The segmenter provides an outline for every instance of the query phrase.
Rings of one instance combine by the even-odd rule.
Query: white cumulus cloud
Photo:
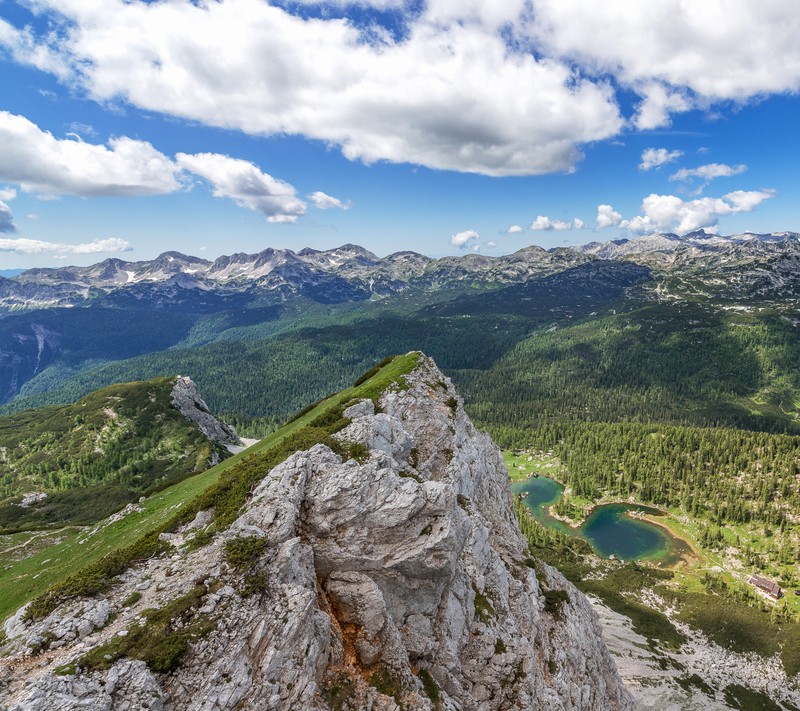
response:
[[[622,215],[614,209],[611,205],[606,204],[602,204],[597,206],[597,213],[595,223],[597,228],[602,229],[607,227],[619,225],[622,220]]]
[[[88,254],[111,253],[130,251],[131,247],[127,241],[117,238],[98,239],[88,243],[72,244],[63,244],[24,238],[0,238],[0,252],[11,252],[19,254],[37,254],[48,253],[57,256]]]
[[[337,208],[346,210],[350,208],[350,204],[327,194],[321,191],[316,191],[308,195],[314,207],[323,210]]]
[[[428,0],[424,4],[393,0],[301,0],[297,3],[244,0],[133,2],[126,0],[38,0],[27,4],[43,18],[24,29],[0,19],[0,46],[15,60],[54,74],[62,83],[102,103],[115,102],[256,135],[295,134],[339,147],[347,158],[367,162],[386,161],[492,175],[529,175],[570,171],[581,158],[581,145],[617,136],[628,124],[644,130],[666,125],[676,112],[739,105],[765,96],[800,92],[800,15],[793,0],[736,0],[734,12],[730,0],[654,0],[650,2],[566,0]],[[345,10],[356,5],[393,11],[401,32],[324,12],[328,4]],[[633,116],[622,117],[615,89],[636,93],[641,99]],[[296,5],[318,5],[322,12],[307,13]]]
[[[693,104],[685,91],[670,89],[657,82],[647,82],[638,89],[638,93],[643,97],[639,105],[634,121],[636,127],[641,130],[650,130],[670,124],[672,114],[688,111],[693,108]]]
[[[177,169],[173,161],[155,149],[150,143],[123,137],[110,139],[108,146],[86,143],[79,140],[59,139],[22,116],[0,111],[0,180],[19,184],[23,190],[51,195],[66,194],[86,196],[107,195],[143,195],[169,193],[181,188],[176,176]]]
[[[466,230],[455,234],[450,237],[449,243],[461,249],[466,249],[473,242],[480,239],[479,233],[474,230]],[[472,246],[478,246],[477,244]]]
[[[36,192],[41,199],[51,199],[57,195],[98,196],[102,195],[125,196],[168,194],[191,186],[186,184],[186,172],[211,182],[214,196],[228,198],[241,207],[261,212],[271,222],[294,222],[305,213],[307,206],[293,186],[264,172],[251,162],[215,153],[179,154],[173,159],[155,149],[150,143],[125,137],[113,138],[105,145],[87,143],[79,139],[58,139],[24,117],[0,111],[0,180],[17,183],[27,192]],[[346,209],[349,205],[318,190],[309,196],[315,206],[324,209],[336,207]],[[15,188],[2,188],[0,197],[8,200],[16,196]]]
[[[677,196],[652,194],[644,198],[641,208],[643,214],[628,220],[623,220],[619,223],[620,227],[637,233],[667,232],[685,233],[700,229],[715,229],[721,217],[752,211],[763,202],[775,196],[774,190],[752,191],[739,190],[728,193],[719,198],[707,197],[686,201]]]
[[[524,230],[522,226],[515,224],[509,227],[506,231],[506,234],[510,235],[521,234]]]
[[[683,151],[677,150],[669,151],[664,148],[647,148],[642,153],[639,168],[644,171],[648,171],[674,161],[683,155]]]
[[[191,154],[179,153],[175,157],[180,167],[207,180],[212,186],[214,196],[233,200],[238,206],[257,211],[263,214],[269,222],[294,222],[305,213],[307,205],[304,201],[297,197],[296,190],[292,185],[263,172],[251,162],[214,153]]]
[[[616,135],[625,125],[611,87],[606,81],[586,79],[567,62],[534,56],[525,46],[507,43],[506,25],[526,15],[527,3],[429,2],[421,12],[406,14],[407,30],[400,40],[379,29],[367,34],[345,19],[305,18],[260,0],[142,2],[65,0],[39,0],[33,7],[56,23],[60,31],[36,38],[41,54],[55,58],[53,72],[69,66],[72,81],[99,102],[124,100],[138,107],[253,134],[295,134],[339,146],[347,158],[369,163],[380,160],[492,175],[529,175],[569,171],[581,157],[580,145]],[[0,43],[16,46],[30,42],[17,36],[23,31],[8,27]]]
[[[562,231],[572,229],[581,229],[584,225],[583,221],[576,219],[572,221],[554,220],[546,216],[539,215],[534,219],[528,228],[534,231]]]
[[[36,36],[30,28],[18,29],[0,17],[0,47],[4,47],[17,62],[30,65],[47,72],[51,73],[64,80],[68,79],[71,72],[67,62],[62,58],[57,50]],[[52,93],[39,89],[41,94]]]
[[[531,30],[540,51],[561,58],[569,58],[596,74],[611,73],[623,85],[638,93],[644,100],[638,119],[639,128],[650,128],[667,123],[669,113],[693,107],[703,108],[714,102],[733,100],[739,103],[768,94],[800,91],[800,47],[796,41],[800,30],[800,15],[794,0],[737,0],[733,5],[725,0],[706,0],[700,3],[687,0],[652,0],[646,3],[627,0],[606,0],[600,3],[581,0],[535,0],[535,16]]]
[[[57,138],[24,117],[0,111],[0,180],[16,183],[27,192],[33,192],[43,199],[50,199],[57,195],[98,196],[102,195],[125,196],[168,194],[191,186],[186,184],[187,172],[203,178],[211,184],[214,196],[228,198],[241,207],[261,212],[271,222],[293,222],[306,211],[306,202],[299,198],[293,186],[264,172],[251,162],[214,153],[179,154],[173,159],[155,149],[150,143],[124,137],[112,138],[107,145],[87,143],[79,139]],[[315,206],[324,209],[338,207],[346,210],[350,205],[318,190],[309,196]],[[3,202],[3,225],[8,232],[11,224],[10,210]],[[1,188],[0,199],[10,200],[17,195],[14,188]]]
[[[716,178],[723,177],[728,177],[740,174],[747,170],[747,166],[743,164],[733,166],[725,164],[715,163],[702,165],[696,168],[688,169],[684,168],[679,170],[670,176],[669,180],[674,181],[685,181],[697,178],[701,179],[707,183]]]

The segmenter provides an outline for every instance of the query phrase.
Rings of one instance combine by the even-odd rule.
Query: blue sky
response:
[[[335,2],[48,0],[0,2],[0,268],[94,263],[108,256],[145,260],[169,249],[207,257],[272,247],[327,248],[353,241],[381,255],[409,248],[434,256],[472,251],[501,255],[531,244],[550,247],[664,231],[800,231],[800,144],[794,135],[800,114],[800,15],[789,0],[740,0],[733,14],[725,2],[593,0],[460,0]]]

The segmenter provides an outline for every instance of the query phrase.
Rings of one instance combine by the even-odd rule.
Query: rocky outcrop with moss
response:
[[[629,709],[632,705],[603,642],[597,618],[585,598],[555,570],[531,558],[514,516],[506,469],[498,449],[471,425],[452,385],[428,358],[421,357],[412,371],[375,398],[351,402],[339,413],[338,445],[316,444],[265,472],[231,527],[202,537],[207,515],[172,533],[160,534],[171,551],[131,566],[101,598],[109,613],[99,622],[81,626],[82,602],[69,600],[44,619],[26,622],[23,611],[8,628],[5,686],[0,699],[10,709],[130,708],[211,710],[234,709]],[[55,629],[83,630],[75,636],[54,634]]]

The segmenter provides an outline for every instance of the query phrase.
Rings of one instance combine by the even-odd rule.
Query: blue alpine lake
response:
[[[536,520],[544,526],[575,536],[579,536],[591,544],[597,555],[606,558],[614,557],[624,560],[654,559],[669,565],[673,564],[692,551],[686,542],[670,534],[667,530],[648,521],[631,517],[630,512],[638,512],[656,516],[664,515],[659,509],[635,504],[619,503],[602,504],[595,507],[583,523],[576,529],[552,517],[548,509],[563,495],[564,486],[544,475],[512,484],[512,491],[516,494],[527,494],[524,500]]]

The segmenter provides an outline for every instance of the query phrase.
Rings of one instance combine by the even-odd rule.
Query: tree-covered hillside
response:
[[[129,502],[207,468],[213,457],[227,454],[226,450],[211,442],[170,402],[175,377],[110,386],[86,396],[72,405],[51,406],[22,412],[0,418],[0,530],[18,529],[58,522],[87,523],[99,520]],[[46,492],[47,498],[23,497],[31,492]]]
[[[432,356],[464,394],[470,414],[484,426],[528,427],[543,421],[636,421],[736,427],[781,432],[799,432],[800,378],[794,366],[800,356],[800,332],[780,311],[732,312],[701,304],[646,304],[599,295],[567,314],[555,313],[557,294],[546,300],[523,302],[509,298],[507,308],[484,314],[485,296],[408,311],[374,309],[349,320],[333,313],[313,327],[299,327],[269,338],[213,342],[199,347],[183,347],[108,364],[66,379],[60,387],[12,402],[6,409],[75,399],[101,385],[180,372],[192,375],[212,409],[247,434],[263,435],[303,405],[339,388],[388,353],[420,349]]]
[[[795,366],[800,355],[800,330],[775,311],[741,314],[689,303],[646,306],[623,313],[600,315],[569,325],[556,324],[536,330],[487,369],[458,372],[455,376],[468,396],[471,414],[484,424],[524,427],[540,422],[562,420],[668,422],[731,426],[778,431],[799,431],[800,376]]]

